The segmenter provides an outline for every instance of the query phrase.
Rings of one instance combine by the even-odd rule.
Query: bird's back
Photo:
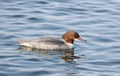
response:
[[[38,49],[44,49],[48,50],[61,49],[70,49],[70,47],[63,41],[56,38],[50,37],[46,37],[42,38],[35,39],[31,39],[27,40],[29,39],[25,40],[20,40],[18,41],[20,44],[21,45],[30,47]]]

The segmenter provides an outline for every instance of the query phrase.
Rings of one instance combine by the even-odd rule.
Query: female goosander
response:
[[[68,49],[72,49],[73,48],[73,44],[75,39],[83,41],[85,41],[81,38],[80,38],[79,34],[77,32],[73,31],[69,31],[67,32],[64,34],[63,34],[62,38],[65,40],[63,41],[56,38],[51,37],[47,37],[35,39],[23,40],[18,40],[17,42],[21,43],[20,44],[20,45],[29,47],[38,49],[51,50],[59,50],[64,49],[64,50]]]

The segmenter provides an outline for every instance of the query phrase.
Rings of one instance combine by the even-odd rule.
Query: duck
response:
[[[54,38],[56,37],[44,37],[33,39],[21,39],[16,41],[18,42],[20,46],[24,46],[37,49],[50,50],[66,50],[73,49],[74,48],[73,44],[74,46],[74,40],[84,41],[86,40],[82,39],[78,33],[74,31],[69,31],[65,32],[62,36],[62,39]]]

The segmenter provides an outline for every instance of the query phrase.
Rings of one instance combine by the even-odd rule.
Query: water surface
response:
[[[101,1],[95,0],[0,0],[0,61],[0,75],[3,76],[22,76],[20,75],[27,76],[120,76],[120,32],[119,34],[120,28],[120,1],[116,0],[99,0]],[[36,38],[46,36],[52,36],[59,37],[65,32],[69,30],[74,30],[78,32],[81,36],[83,38],[87,40],[87,42],[81,42],[75,41],[75,48],[71,54],[81,58],[70,59],[66,60],[66,59],[62,57],[64,56],[66,52],[60,51],[54,51],[56,52],[50,51],[30,51],[17,49],[19,48],[18,42],[17,44],[14,40],[15,39],[30,38]]]

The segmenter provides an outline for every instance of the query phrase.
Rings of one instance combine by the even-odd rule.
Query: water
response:
[[[0,0],[0,70],[0,76],[22,76],[20,75],[27,76],[120,76],[120,32],[119,34],[120,28],[120,1],[118,0]],[[19,49],[18,50],[19,46],[14,40],[13,42],[14,39],[31,38],[36,38],[46,36],[51,36],[60,37],[63,33],[67,31],[68,30],[73,30],[78,31],[82,38],[83,38],[87,40],[87,42],[81,42],[75,41],[75,48],[72,54],[74,53],[74,56],[80,57],[81,58],[72,59],[68,59],[68,62],[65,58],[61,57],[63,56],[65,52],[49,51],[28,51],[24,51]]]

